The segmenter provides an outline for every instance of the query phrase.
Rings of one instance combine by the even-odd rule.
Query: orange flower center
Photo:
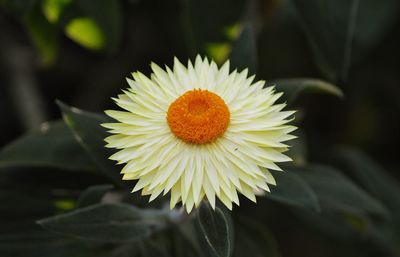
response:
[[[217,138],[225,132],[229,124],[230,118],[230,113],[228,108],[223,99],[217,95],[207,90],[194,89],[186,92],[175,100],[169,107],[167,115],[167,122],[172,132],[181,139],[187,142],[197,144],[202,144],[214,141]]]

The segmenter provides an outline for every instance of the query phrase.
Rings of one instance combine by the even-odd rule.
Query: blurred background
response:
[[[256,78],[266,80],[268,85],[284,81],[315,79],[319,83],[330,83],[342,91],[344,97],[336,97],[330,94],[303,94],[290,104],[290,108],[299,109],[297,124],[301,129],[302,138],[307,144],[304,162],[331,162],[331,150],[340,145],[350,145],[364,151],[384,169],[393,181],[399,180],[400,107],[400,2],[396,0],[158,0],[0,0],[0,108],[1,122],[0,147],[4,147],[28,131],[40,127],[44,121],[60,119],[61,113],[55,102],[56,99],[85,110],[96,112],[115,107],[110,99],[127,86],[125,78],[138,69],[149,76],[151,62],[171,66],[175,55],[183,62],[199,53],[213,59],[220,64],[230,57],[233,69],[249,68]],[[337,248],[343,248],[348,256],[392,256],[381,248],[367,249],[368,240],[347,241],[345,237],[333,240],[332,236],[295,219],[290,214],[270,225],[282,256],[343,256]],[[257,212],[257,206],[244,204],[244,208]]]
[[[2,145],[11,141],[26,130],[48,120],[61,117],[54,101],[58,99],[86,110],[100,111],[112,105],[110,98],[126,87],[125,78],[138,69],[148,75],[150,62],[171,65],[174,55],[183,61],[199,53],[211,57],[221,64],[227,57],[244,26],[250,26],[256,66],[251,68],[258,78],[270,81],[282,78],[309,77],[325,79],[335,84],[343,90],[345,97],[342,101],[324,96],[304,100],[307,113],[305,124],[307,133],[313,133],[313,139],[326,145],[333,143],[357,144],[388,166],[395,166],[398,159],[396,150],[400,139],[399,107],[400,43],[399,4],[397,0],[376,1],[372,0],[335,1],[239,0],[200,1],[190,0],[172,1],[142,0],[119,1],[101,0],[2,0],[0,12],[1,76],[0,101],[3,124],[0,139]]]

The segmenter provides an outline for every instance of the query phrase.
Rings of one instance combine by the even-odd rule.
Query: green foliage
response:
[[[40,9],[37,5],[29,13],[28,11],[24,18],[24,21],[28,30],[33,43],[39,51],[41,55],[43,64],[48,65],[54,62],[57,54],[58,48],[58,43],[59,33],[57,27],[49,22],[42,14]]]
[[[49,230],[62,234],[87,240],[106,242],[127,242],[136,240],[147,237],[154,231],[163,227],[165,222],[162,215],[158,211],[145,210],[141,210],[132,206],[118,203],[114,204],[99,204],[87,207],[74,211],[38,221],[40,225]]]
[[[79,199],[78,198],[77,206],[80,208],[85,207],[96,204],[101,202],[102,199],[107,192],[113,188],[113,186],[111,185],[97,185],[95,186],[89,187],[88,189],[81,193],[81,195]]]
[[[61,91],[59,98],[84,109],[92,103],[99,112],[111,103],[109,99],[121,86],[121,74],[132,69],[142,69],[141,62],[162,61],[175,55],[182,59],[199,53],[212,58],[220,64],[230,58],[231,69],[248,69],[283,94],[281,101],[299,110],[296,114],[297,139],[289,142],[288,155],[295,161],[281,166],[284,171],[272,172],[277,185],[270,185],[271,192],[258,195],[256,205],[240,197],[240,205],[230,212],[218,202],[214,211],[206,200],[188,216],[180,206],[170,211],[167,196],[147,204],[147,198],[130,192],[132,185],[121,180],[120,167],[107,158],[114,152],[106,148],[104,138],[109,135],[100,124],[112,121],[101,113],[85,111],[57,101],[63,119],[43,123],[40,127],[29,131],[2,148],[0,154],[0,257],[153,257],[215,257],[348,256],[400,256],[400,185],[395,174],[385,168],[398,169],[398,163],[387,162],[393,155],[397,158],[397,141],[393,139],[395,150],[385,146],[392,141],[390,135],[384,140],[384,128],[391,127],[392,134],[398,134],[397,127],[390,122],[397,116],[398,103],[388,103],[397,97],[398,89],[383,94],[385,82],[396,79],[397,68],[387,75],[383,60],[376,65],[371,62],[364,67],[356,65],[372,55],[382,56],[386,47],[392,49],[386,55],[395,55],[397,48],[383,42],[399,16],[399,1],[345,0],[274,1],[214,0],[147,1],[75,0],[2,0],[0,4],[12,25],[23,28],[15,34],[26,36],[41,58],[41,66],[34,67],[31,73],[40,76],[40,87],[52,101],[57,90]],[[365,153],[353,147],[335,147],[338,141],[354,144],[354,139],[348,137],[350,127],[360,135],[372,127],[370,117],[375,117],[378,128],[374,132],[382,137],[365,137],[363,148],[380,157],[383,167]],[[0,88],[0,105],[6,107],[3,120],[17,115],[7,91]],[[371,94],[367,101],[383,96],[381,100],[365,110],[365,102],[351,108],[353,101]],[[366,86],[372,73],[377,75],[380,88],[374,91]],[[24,71],[14,76],[26,83]],[[13,69],[0,70],[0,75],[11,73]],[[3,84],[7,85],[14,79],[6,77]],[[64,81],[53,79],[61,74]],[[54,117],[58,109],[51,112]]]
[[[308,166],[310,167],[298,168],[293,170],[289,169],[288,170],[301,176],[310,186],[316,194],[323,210],[356,212],[367,212],[372,214],[381,216],[383,218],[387,218],[388,214],[387,210],[375,199],[373,198],[352,182],[337,170],[331,167],[323,166]]]
[[[120,201],[121,197],[111,198],[118,202],[105,203],[105,196],[113,187],[109,185],[97,185],[83,191],[77,203],[77,209],[38,221],[41,226],[48,230],[75,240],[92,241],[100,243],[117,243],[118,249],[123,248],[126,242],[145,242],[154,236],[162,238],[166,231],[178,229],[185,232],[178,237],[183,237],[190,242],[186,247],[197,249],[199,256],[243,256],[244,248],[251,247],[255,254],[267,253],[279,257],[279,252],[267,229],[258,230],[257,219],[243,225],[243,219],[239,223],[238,232],[234,233],[234,226],[227,210],[218,206],[213,210],[208,203],[202,204],[195,216],[196,222],[194,226],[190,225],[193,216],[186,217],[183,213],[161,209],[141,209]],[[271,192],[264,195],[269,199],[297,214],[306,222],[324,231],[338,235],[352,235],[365,234],[373,228],[379,230],[380,222],[391,222],[389,217],[399,209],[391,208],[397,205],[397,197],[377,191],[367,179],[371,177],[378,183],[387,179],[376,172],[379,168],[366,164],[358,159],[367,158],[357,154],[346,154],[349,163],[355,163],[352,170],[367,191],[363,190],[339,171],[331,167],[316,165],[285,167],[286,172],[274,172],[278,187],[271,187]],[[65,121],[72,130],[77,141],[93,158],[96,162],[107,163],[107,154],[102,146],[103,142],[103,130],[99,124],[106,121],[102,115],[90,113],[59,103]],[[7,156],[11,148],[15,153],[26,151],[27,146],[40,146],[62,135],[68,135],[69,140],[61,140],[62,144],[57,145],[62,149],[69,144],[76,146],[70,133],[62,123],[47,124],[45,135],[29,134],[3,151],[1,156]],[[141,253],[159,252],[160,245],[143,244]],[[368,165],[371,174],[364,174],[357,171],[359,165]],[[116,179],[111,172],[115,169],[105,170],[102,173],[112,181]],[[48,158],[47,163],[43,161],[40,165],[52,167],[54,159]],[[384,242],[390,245],[394,242],[390,232]],[[369,236],[373,239],[377,232],[368,232]],[[394,184],[392,189],[388,188],[388,192],[399,189]],[[36,202],[32,202],[36,208],[44,208]],[[250,239],[254,234],[258,235],[254,240]],[[35,165],[25,161],[24,165]],[[75,148],[82,156],[82,150]],[[61,158],[67,155],[56,155]],[[268,242],[267,246],[263,246],[264,242]],[[233,237],[240,238],[235,241]],[[187,256],[183,251],[182,256]],[[179,248],[184,246],[177,244]],[[102,164],[103,168],[108,166]]]
[[[76,42],[89,49],[97,51],[100,50],[114,51],[118,47],[121,35],[121,12],[119,4],[119,1],[97,0],[81,0],[79,1],[74,1],[65,8],[65,12],[61,15],[60,22],[65,24],[66,35]]]
[[[79,171],[84,170],[94,170],[94,166],[92,162],[76,141],[64,122],[60,121],[43,123],[39,129],[35,129],[31,131],[6,147],[0,152],[0,167],[51,167],[63,169]]]
[[[234,234],[232,222],[229,213],[217,206],[214,211],[209,204],[205,203],[200,206],[197,216],[198,224],[200,232],[200,237],[204,237],[206,247],[207,251],[207,256],[228,257],[232,255],[234,244]]]
[[[248,219],[240,220],[240,223],[235,228],[236,232],[235,235],[236,237],[235,242],[235,250],[232,256],[261,256],[280,257],[281,255],[276,240],[273,235],[269,228],[264,225],[255,222]]]
[[[223,0],[219,1],[207,0],[203,1],[181,0],[183,10],[182,17],[182,23],[186,38],[186,41],[190,52],[193,57],[198,53],[204,53],[210,43],[229,43],[231,40],[229,33],[223,33],[237,22],[242,10],[246,5],[246,1],[242,0]],[[225,8],[229,6],[232,8]]]
[[[24,23],[30,35],[32,42],[39,51],[44,65],[49,65],[54,62],[58,53],[60,36],[63,32],[68,37],[80,45],[92,51],[115,52],[120,43],[121,33],[121,23],[122,17],[119,1],[114,1],[102,0],[98,1],[90,0],[49,0],[27,1],[11,1],[5,0],[3,5],[14,14],[21,16]]]
[[[76,18],[71,20],[66,27],[66,35],[75,41],[83,46],[93,50],[100,50],[104,48],[105,44],[105,40],[104,36],[102,32],[98,26],[92,19],[88,18]]]
[[[282,79],[276,80],[271,82],[276,88],[278,92],[283,92],[285,98],[288,102],[288,104],[292,104],[298,98],[300,94],[308,92],[315,92],[328,94],[342,98],[344,97],[342,90],[336,86],[328,82],[317,79],[303,78],[294,78],[292,79]]]
[[[341,164],[346,171],[369,193],[380,201],[389,208],[396,213],[400,211],[400,199],[396,196],[400,195],[400,186],[398,182],[388,175],[384,169],[365,154],[353,148],[343,147],[336,150],[335,157],[336,161]],[[396,214],[393,218],[398,218]]]
[[[101,123],[105,123],[110,121],[107,116],[92,113],[80,110],[76,108],[67,106],[61,102],[57,102],[63,113],[63,118],[65,122],[72,131],[77,140],[85,150],[105,176],[111,178],[114,183],[121,186],[124,186],[119,175],[119,170],[112,161],[108,160],[108,157],[112,155],[112,150],[108,149],[104,147],[105,144],[104,139],[107,135],[106,131],[101,127]]]
[[[334,81],[347,79],[349,70],[354,57],[359,60],[371,46],[373,46],[382,36],[385,31],[391,25],[399,7],[398,1],[394,0],[385,1],[385,4],[379,4],[375,1],[371,0],[362,1],[358,0],[353,0],[349,1],[343,0],[313,0],[307,1],[295,0],[291,0],[308,37],[314,53],[318,66],[330,80]]]
[[[343,79],[347,77],[348,70],[350,66],[352,46],[360,0],[344,1],[300,1],[294,0],[293,3],[306,30],[314,50],[317,61],[319,62],[319,66],[330,80]]]
[[[390,176],[388,174],[386,170],[376,163],[369,157],[365,153],[361,152],[356,149],[348,147],[342,147],[336,150],[334,157],[335,162],[339,165],[351,176],[356,180],[364,190],[380,201],[389,212],[390,214],[390,218],[393,223],[391,228],[396,235],[397,239],[395,239],[398,243],[400,235],[399,231],[400,227],[400,198],[398,197],[400,194],[400,184]]]
[[[271,193],[264,195],[270,199],[285,204],[308,209],[318,212],[320,211],[320,207],[317,196],[308,184],[298,175],[294,172],[274,172],[273,174],[278,186],[271,186]]]
[[[50,23],[55,23],[59,20],[62,13],[65,7],[69,5],[72,1],[73,0],[45,0],[43,1],[42,2],[42,7],[43,13],[47,19]]]
[[[251,74],[255,73],[257,68],[256,40],[255,35],[253,29],[250,25],[246,25],[237,39],[234,43],[230,56],[231,65],[239,70],[244,70],[242,69],[248,68],[250,73]]]

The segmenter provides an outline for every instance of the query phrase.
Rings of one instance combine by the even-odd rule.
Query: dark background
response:
[[[242,40],[244,31],[251,32],[246,38],[248,65],[258,79],[265,79],[267,83],[284,78],[316,78],[330,82],[342,90],[344,94],[343,100],[327,94],[304,94],[290,107],[301,110],[297,123],[303,132],[307,145],[308,162],[323,162],[330,159],[330,150],[339,145],[350,145],[361,149],[366,152],[389,172],[394,180],[399,177],[400,111],[400,2],[396,0],[252,0],[180,0],[124,0],[116,1],[98,0],[43,1],[37,0],[1,0],[0,5],[0,113],[1,121],[0,146],[5,146],[30,129],[38,127],[43,121],[59,119],[61,115],[55,99],[86,110],[100,112],[108,108],[116,108],[110,99],[127,86],[125,79],[133,71],[139,70],[146,74],[150,74],[150,63],[172,65],[174,55],[184,63],[189,58],[193,59],[197,53],[214,58],[220,65]],[[308,246],[317,236],[303,227],[292,227],[289,221],[277,235],[284,256],[324,256],[326,242],[312,246]],[[83,17],[92,21],[99,31],[102,43],[98,44],[88,31],[78,33],[85,38],[85,43],[68,34],[68,27],[74,19]],[[53,22],[46,12],[46,6],[57,2],[66,3],[57,20]],[[311,233],[307,239],[300,240],[306,233]],[[297,254],[299,250],[305,251],[308,255]]]

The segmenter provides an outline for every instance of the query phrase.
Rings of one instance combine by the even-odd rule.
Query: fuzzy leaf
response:
[[[54,24],[49,23],[42,13],[39,7],[37,6],[24,16],[23,21],[25,25],[30,36],[31,40],[33,44],[38,50],[40,54],[42,63],[45,65],[49,65],[53,63],[57,57],[59,36],[58,29]]]
[[[231,256],[233,251],[234,245],[234,237],[233,226],[230,215],[217,206],[214,211],[208,203],[203,203],[200,208],[197,217],[200,235],[201,239],[205,239],[207,250],[212,256],[223,257],[227,257]]]
[[[277,91],[284,93],[283,97],[289,104],[293,104],[296,100],[302,93],[311,92],[323,93],[333,95],[343,99],[344,96],[342,90],[334,85],[325,81],[317,79],[309,78],[295,78],[291,79],[281,79],[275,80],[271,82],[275,86]]]
[[[274,172],[273,176],[276,180],[277,186],[271,186],[271,193],[266,193],[265,196],[270,199],[288,205],[310,209],[314,211],[319,212],[320,210],[320,206],[318,202],[318,199],[315,193],[312,189],[301,177],[297,175],[295,170],[286,169],[288,172]]]
[[[15,141],[4,147],[0,153],[0,168],[7,167],[53,167],[68,170],[94,170],[95,168],[93,163],[79,144],[77,143],[68,127],[61,121],[56,121],[54,122],[46,122],[42,124],[40,128],[32,130]]]
[[[46,229],[54,232],[82,239],[105,242],[125,242],[134,241],[149,236],[155,230],[159,228],[163,225],[163,221],[156,211],[138,209],[130,205],[117,203],[119,204],[99,204],[80,209],[75,210],[66,214],[63,214],[38,221],[39,224]]]
[[[290,0],[298,14],[300,22],[303,26],[305,33],[308,38],[316,60],[320,69],[331,81],[346,80],[353,59],[360,60],[370,48],[381,40],[390,27],[396,20],[396,16],[400,6],[399,1],[395,0],[388,0],[383,4],[374,0],[311,0],[307,1],[297,0]]]
[[[388,213],[384,206],[342,174],[337,170],[328,166],[315,165],[302,168],[296,168],[298,175],[308,183],[315,192],[318,197],[322,210],[331,211],[365,212],[386,218],[388,217]]]
[[[374,161],[364,153],[354,148],[346,147],[340,147],[335,153],[334,157],[344,170],[348,172],[361,187],[373,196],[380,200],[388,209],[392,214],[392,218],[400,229],[400,222],[399,218],[400,212],[400,185],[394,178],[390,177],[386,170]]]
[[[93,159],[101,171],[116,184],[123,187],[127,185],[122,182],[117,166],[107,158],[113,154],[112,150],[104,147],[105,144],[104,139],[107,135],[106,131],[99,125],[110,121],[107,116],[88,112],[69,106],[59,101],[57,103],[62,111],[64,120],[74,133],[76,139]]]
[[[233,256],[238,257],[248,256],[267,257],[282,257],[276,240],[272,232],[262,222],[258,222],[254,220],[244,219],[239,223],[242,225],[236,226],[235,241],[235,250]]]
[[[230,56],[231,66],[235,69],[242,70],[248,67],[250,74],[254,74],[257,69],[257,61],[256,44],[256,40],[254,30],[248,23],[243,29],[238,39],[234,42],[232,50]]]
[[[77,204],[78,208],[84,207],[96,204],[101,202],[101,200],[106,193],[114,187],[111,185],[97,185],[95,186],[90,187],[83,192],[80,196]]]

